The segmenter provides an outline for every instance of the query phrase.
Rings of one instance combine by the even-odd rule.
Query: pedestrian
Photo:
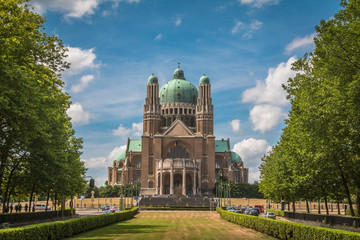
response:
[[[19,212],[21,212],[21,211],[22,206],[20,202],[19,207]]]
[[[33,204],[32,211],[33,212],[35,212],[35,204]]]
[[[25,205],[25,212],[27,212],[28,208],[27,202]]]
[[[12,203],[11,205],[10,203],[10,213],[12,213],[13,207]]]
[[[18,205],[15,205],[15,210],[17,214],[18,211]]]

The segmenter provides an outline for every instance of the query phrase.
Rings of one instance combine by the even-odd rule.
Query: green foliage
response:
[[[44,223],[34,225],[30,225],[25,227],[0,230],[0,240],[4,239],[9,240],[15,240],[38,239],[61,239],[72,236],[76,234],[94,229],[108,225],[117,222],[131,218],[138,212],[138,208],[133,208],[133,209],[121,212],[100,215],[83,218],[78,218],[69,220]]]
[[[297,76],[289,80],[285,88],[292,106],[280,140],[267,157],[263,157],[260,167],[261,175],[260,191],[268,198],[277,201],[283,200],[290,202],[301,200],[317,200],[322,199],[340,201],[346,198],[351,206],[351,195],[355,194],[359,198],[360,190],[360,149],[359,145],[360,139],[359,129],[360,121],[360,50],[360,17],[359,19],[360,5],[358,0],[343,0],[341,3],[342,9],[327,21],[323,20],[316,26],[315,49],[313,53],[306,54],[293,64],[293,70],[297,72]]]
[[[351,215],[350,209],[346,209],[346,215]],[[354,212],[356,216],[357,214],[357,209],[354,209]]]
[[[69,118],[65,112],[70,105],[69,95],[63,91],[64,84],[60,77],[60,72],[69,67],[68,63],[64,61],[67,49],[59,38],[47,35],[43,29],[44,18],[33,12],[24,0],[2,0],[0,6],[0,80],[0,140],[1,144],[0,159],[0,194],[4,200],[4,204],[12,198],[17,200],[27,198],[35,193],[45,195],[64,195],[71,196],[83,192],[85,184],[84,177],[86,170],[80,159],[82,144],[82,140],[76,137]]]
[[[226,220],[240,225],[249,228],[255,229],[255,230],[280,239],[295,239],[299,240],[304,239],[304,240],[319,239],[360,239],[360,233],[356,233],[343,230],[339,230],[312,226],[290,222],[281,221],[265,218],[248,215],[234,213],[223,210],[221,208],[217,208],[217,210],[220,214],[221,218]]]

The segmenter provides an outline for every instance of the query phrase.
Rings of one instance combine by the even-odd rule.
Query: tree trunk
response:
[[[50,192],[48,192],[47,195],[46,205],[46,209],[44,210],[48,211],[48,205],[50,194]]]
[[[323,200],[325,200],[326,214],[329,215],[329,211],[328,206],[327,197],[325,197],[325,199]]]
[[[318,200],[318,214],[321,214],[321,200]]]
[[[340,215],[341,214],[340,209],[340,204],[341,203],[337,202],[338,215]]]
[[[306,205],[307,213],[310,213],[309,204],[308,200],[306,200]]]
[[[350,192],[348,186],[343,172],[340,166],[338,166],[339,172],[340,170],[342,180],[345,190],[345,192],[347,197],[348,203],[350,207],[351,216],[353,217],[355,216],[352,204]]]
[[[292,205],[293,212],[297,211],[295,209],[295,200],[293,200]]]
[[[32,207],[31,203],[32,203],[33,194],[35,189],[35,185],[34,183],[30,194],[29,207],[29,212],[31,212]]]
[[[288,204],[288,211],[290,211],[290,201]]]
[[[360,188],[359,185],[356,189],[356,209],[357,209],[356,213],[356,217],[360,217],[360,210],[359,212],[360,206]]]

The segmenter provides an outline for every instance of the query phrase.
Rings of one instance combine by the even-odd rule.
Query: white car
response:
[[[46,204],[35,204],[35,210],[47,210],[45,209],[50,210],[52,209],[48,206],[46,208]]]
[[[265,218],[269,218],[276,219],[276,216],[274,212],[267,212],[265,216]]]

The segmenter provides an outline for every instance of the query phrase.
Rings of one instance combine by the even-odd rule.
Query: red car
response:
[[[260,213],[263,213],[264,211],[264,207],[261,205],[254,205],[254,207],[256,207],[260,209]]]

